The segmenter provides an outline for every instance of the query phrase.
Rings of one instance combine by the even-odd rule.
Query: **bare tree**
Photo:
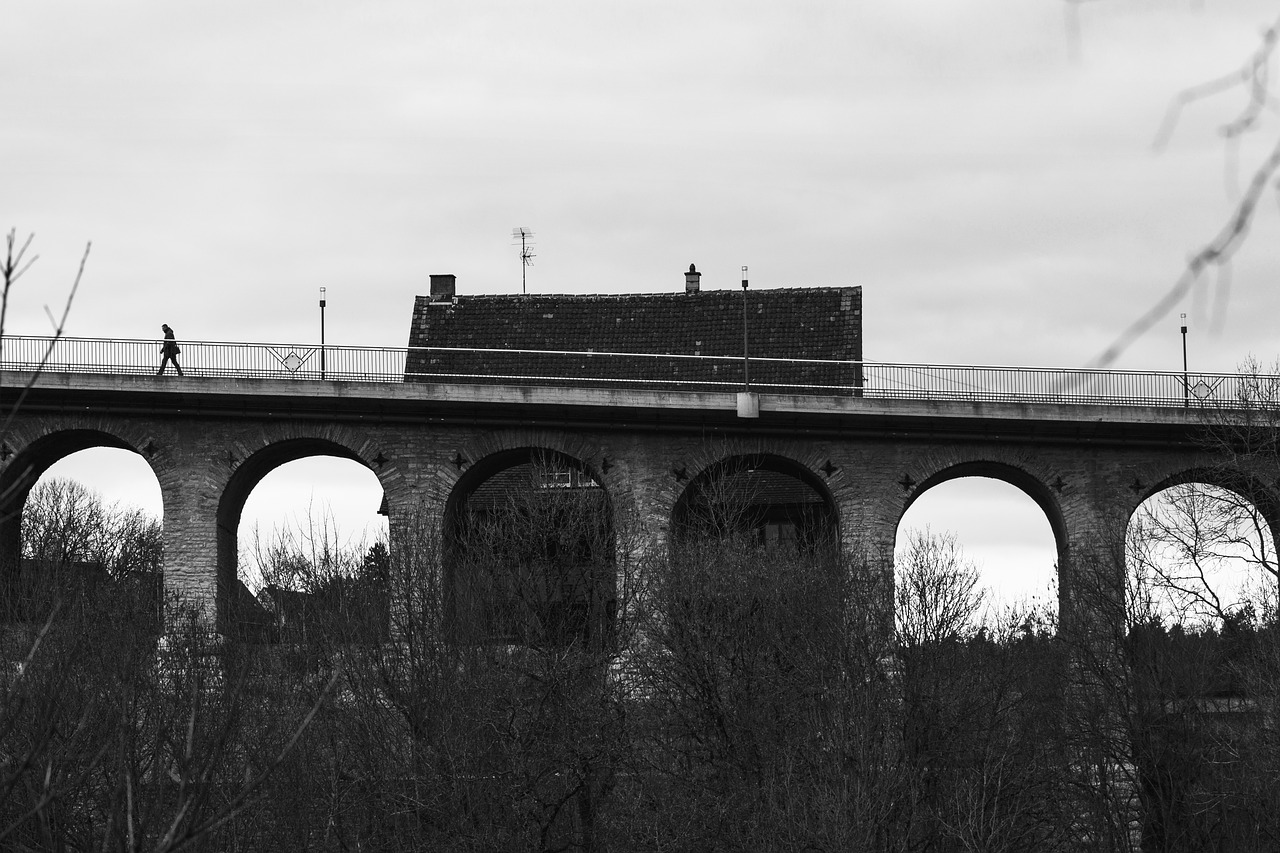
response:
[[[954,533],[935,535],[927,529],[910,531],[907,546],[895,561],[896,618],[899,645],[910,648],[966,638],[978,631],[978,618],[983,608],[985,593],[977,566],[965,560]]]
[[[104,583],[36,584],[34,607],[16,607],[11,593],[0,636],[4,664],[0,681],[0,848],[16,850],[178,850],[227,847],[228,831],[258,807],[266,782],[279,772],[320,708],[329,688],[300,696],[279,683],[266,684],[193,614],[182,615],[180,602],[168,602],[175,616],[162,636],[159,618],[139,618],[137,580],[153,576],[160,559],[158,525],[138,512],[108,506],[76,484],[55,481],[31,488],[30,472],[19,472],[4,500],[12,505],[15,493],[28,497],[24,552],[35,573],[91,565]],[[0,269],[0,340],[13,285],[31,268],[30,237],[20,245],[11,230]],[[60,318],[50,314],[54,338],[22,390],[10,398],[0,428],[2,438],[62,332],[88,256],[88,247]]]
[[[474,514],[460,520],[448,549],[432,534],[433,521],[402,519],[390,549],[375,544],[363,554],[269,549],[284,571],[266,571],[266,578],[287,579],[290,592],[308,596],[318,615],[305,632],[280,632],[277,644],[257,653],[277,656],[300,680],[340,670],[336,700],[314,720],[298,748],[310,759],[309,769],[285,770],[281,801],[296,804],[298,819],[280,825],[280,837],[349,849],[370,844],[380,849],[601,849],[619,766],[627,750],[628,718],[622,703],[630,688],[619,655],[628,638],[626,607],[616,614],[612,602],[625,602],[633,584],[632,549],[618,543],[627,533],[617,521],[601,529],[597,486],[560,479],[558,466],[534,466],[482,499]]]

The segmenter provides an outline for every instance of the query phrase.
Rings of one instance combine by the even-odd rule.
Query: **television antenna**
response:
[[[517,227],[512,231],[513,242],[518,242],[521,249],[520,256],[522,263],[522,294],[527,294],[527,268],[532,265],[532,259],[536,257],[532,250],[533,232],[526,227]]]

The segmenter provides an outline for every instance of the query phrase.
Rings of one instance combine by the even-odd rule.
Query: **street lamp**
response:
[[[1180,317],[1182,321],[1181,329],[1183,364],[1184,394],[1184,408],[1189,406],[1189,388],[1188,373],[1187,350],[1187,334],[1188,328],[1186,324],[1186,314],[1182,313]]]
[[[320,366],[322,379],[326,379],[325,326],[326,287],[319,287],[320,293],[319,305],[320,309]]]
[[[747,298],[748,280],[747,276],[748,266],[742,266],[742,278],[741,283],[743,294],[743,333],[744,345],[743,356],[744,378],[744,391],[749,391],[748,323],[747,304]]]
[[[744,390],[737,394],[737,400],[738,416],[742,418],[759,418],[759,395],[750,391],[749,372],[749,348],[747,292],[748,286],[747,267],[743,265],[741,282],[743,293],[743,372]]]

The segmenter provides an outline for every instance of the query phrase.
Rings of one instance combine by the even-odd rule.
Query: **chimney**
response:
[[[700,288],[700,281],[701,273],[697,271],[694,264],[690,264],[689,271],[685,274],[686,282],[686,294],[698,293]]]
[[[455,298],[456,276],[452,274],[430,274],[430,293],[432,302],[450,302]]]

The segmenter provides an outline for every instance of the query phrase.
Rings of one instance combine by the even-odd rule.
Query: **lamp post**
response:
[[[743,265],[741,282],[743,293],[743,372],[744,389],[737,394],[737,400],[738,418],[758,418],[760,409],[759,395],[750,390],[749,371],[749,349],[747,292],[748,286],[747,267]]]
[[[1180,316],[1183,322],[1180,328],[1182,341],[1183,370],[1184,390],[1184,408],[1189,407],[1189,385],[1188,372],[1187,349],[1187,334],[1188,328],[1186,324],[1186,314],[1182,313]]]
[[[320,367],[322,380],[326,378],[325,328],[326,287],[319,287],[320,293],[319,305],[320,309]]]
[[[747,298],[748,280],[747,276],[748,266],[742,266],[742,278],[741,283],[743,294],[743,335],[744,343],[743,358],[744,380],[744,391],[749,391],[749,352],[748,329]]]

